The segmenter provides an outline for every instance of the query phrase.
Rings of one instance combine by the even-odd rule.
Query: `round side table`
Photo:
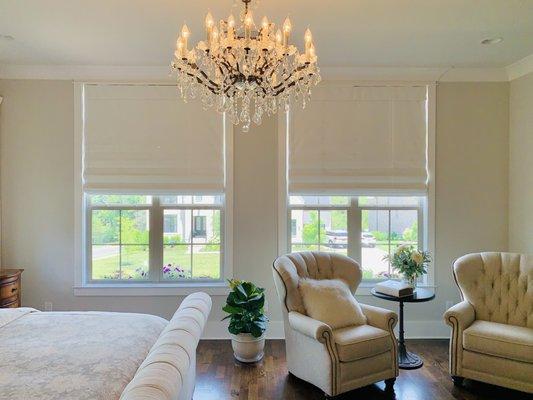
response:
[[[399,368],[404,369],[416,369],[422,367],[423,361],[421,357],[414,353],[408,352],[405,345],[404,332],[404,303],[414,303],[430,301],[435,298],[435,294],[433,290],[422,288],[416,288],[414,293],[412,295],[401,297],[397,297],[391,296],[377,292],[372,288],[370,293],[374,296],[385,300],[397,302],[399,303],[399,329],[398,354]]]

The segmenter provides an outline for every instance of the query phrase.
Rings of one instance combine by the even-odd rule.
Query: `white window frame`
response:
[[[92,283],[87,278],[87,220],[86,195],[82,188],[83,154],[84,98],[83,94],[84,86],[87,82],[74,82],[74,227],[75,231],[74,244],[74,259],[75,269],[73,291],[75,296],[168,296],[185,295],[201,290],[211,295],[227,295],[229,291],[227,280],[233,278],[233,151],[234,133],[233,124],[223,115],[224,153],[224,192],[221,216],[221,242],[221,253],[223,253],[222,277],[220,281],[207,281],[153,282],[132,283],[128,282],[104,282]],[[191,193],[195,196],[220,194],[221,193]],[[177,195],[181,193],[162,193],[159,195]],[[175,205],[165,205],[165,208],[171,208]],[[120,194],[115,191],[111,194]],[[201,208],[209,208],[202,205]],[[154,84],[149,82],[143,83]]]
[[[343,86],[349,85],[354,86],[381,86],[385,85],[396,86],[416,86],[425,85],[427,89],[427,145],[426,149],[428,181],[427,182],[426,203],[423,210],[425,225],[423,229],[423,236],[424,250],[429,251],[433,260],[430,264],[425,279],[424,286],[438,288],[435,267],[435,260],[437,256],[437,251],[435,243],[435,164],[436,142],[436,82],[374,82],[368,81],[366,82],[337,82],[332,84]],[[290,219],[288,215],[289,206],[288,173],[288,164],[289,132],[291,128],[291,110],[278,114],[278,172],[277,176],[278,196],[278,213],[277,217],[278,235],[278,255],[286,254],[290,249],[288,245],[290,233],[287,226]],[[370,282],[362,282],[355,295],[371,296],[370,289],[375,285]],[[362,195],[371,196],[387,196],[408,195],[409,193],[395,193],[379,191],[372,193],[358,193]],[[422,194],[410,193],[414,196]],[[360,226],[360,221],[354,225]]]
[[[411,196],[419,199],[416,205],[412,204],[402,205],[359,205],[359,198],[364,196],[345,196],[339,193],[339,196],[347,197],[348,201],[346,205],[308,204],[289,204],[287,208],[287,220],[292,221],[292,210],[313,211],[318,211],[318,223],[320,223],[320,212],[338,210],[347,212],[347,230],[348,234],[347,251],[347,255],[362,265],[361,227],[362,213],[366,210],[389,211],[389,230],[390,228],[390,212],[395,210],[412,211],[417,211],[417,217],[418,241],[417,248],[425,250],[429,247],[425,242],[427,225],[425,219],[427,203],[427,196]],[[287,241],[286,245],[287,249],[291,249],[293,245],[317,245],[319,248],[323,246],[328,247],[323,243],[293,243],[291,232],[292,227],[288,223]],[[365,279],[361,283],[370,285],[380,281],[379,279]],[[422,285],[427,285],[427,273],[423,278]],[[382,194],[378,197],[402,197],[395,195],[386,196]],[[298,196],[298,194],[291,193],[291,196]]]
[[[224,245],[225,241],[224,230],[224,202],[213,204],[197,204],[193,202],[186,204],[161,204],[159,196],[152,196],[151,203],[137,204],[91,204],[90,193],[85,193],[85,206],[86,212],[85,231],[85,279],[88,284],[95,284],[110,285],[121,283],[130,285],[141,284],[165,285],[171,283],[193,284],[198,283],[212,283],[216,285],[224,283]],[[126,210],[149,211],[149,243],[140,245],[149,246],[149,263],[148,278],[144,280],[110,279],[93,279],[92,274],[92,234],[91,230],[92,224],[92,211],[100,210]],[[201,210],[218,210],[220,214],[220,252],[220,279],[185,279],[173,281],[164,280],[162,272],[164,248],[164,235],[163,222],[165,210],[184,210],[191,213],[191,232],[190,241],[182,244],[191,246],[203,244],[195,241],[192,233],[194,229],[193,223],[194,211]],[[191,267],[194,272],[194,252],[191,252]],[[195,198],[200,196],[191,196]]]

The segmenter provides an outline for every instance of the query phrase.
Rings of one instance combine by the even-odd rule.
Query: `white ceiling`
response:
[[[333,67],[481,67],[494,68],[509,65],[533,53],[533,0],[261,0],[255,9],[256,23],[264,13],[279,23],[288,13],[292,19],[295,38],[300,46],[304,30],[309,25],[313,31],[321,66]],[[14,41],[0,40],[0,64],[45,65],[167,66],[173,51],[176,33],[185,20],[193,33],[193,42],[203,37],[203,19],[208,8],[219,19],[227,16],[230,10],[237,14],[239,7],[236,0],[0,0],[0,34],[14,36]],[[483,38],[503,36],[503,43],[488,46],[479,44]]]

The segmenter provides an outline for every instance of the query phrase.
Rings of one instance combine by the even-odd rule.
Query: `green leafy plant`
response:
[[[389,260],[393,268],[398,272],[404,276],[406,280],[413,284],[415,283],[417,278],[427,272],[427,266],[431,260],[431,257],[429,253],[424,251],[419,251],[412,246],[404,245],[400,245],[392,255],[386,255],[384,259]]]
[[[243,333],[248,333],[257,338],[261,336],[266,331],[268,319],[264,314],[264,305],[265,301],[264,290],[249,282],[237,280],[229,280],[231,291],[228,296],[223,311],[229,314],[223,320],[230,318],[228,330],[232,334],[237,335]]]

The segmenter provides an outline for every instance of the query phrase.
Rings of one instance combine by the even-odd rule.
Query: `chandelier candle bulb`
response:
[[[249,10],[246,14],[244,19],[245,31],[245,36],[246,40],[249,40],[251,38],[251,34],[252,28],[254,24],[252,12]]]
[[[289,17],[287,17],[284,22],[283,25],[283,45],[286,46],[288,45],[291,31],[292,27]]]
[[[188,46],[188,39],[190,35],[190,32],[186,24],[184,24],[181,30],[181,38],[182,36],[184,50],[186,51]]]
[[[279,28],[276,32],[275,39],[276,37],[276,42],[278,45],[282,45],[282,43],[283,39],[282,34],[280,29]]]
[[[309,48],[312,42],[312,34],[310,29],[308,27],[305,32],[304,37],[305,45],[306,49]]]
[[[176,58],[181,59],[183,58],[183,55],[184,45],[182,36],[179,36],[176,43],[176,50],[175,54]]]
[[[229,15],[226,21],[220,19],[217,24],[209,11],[205,18],[205,25],[207,40],[199,42],[191,48],[188,43],[191,33],[186,25],[182,27],[171,64],[172,71],[176,74],[178,91],[184,100],[199,97],[205,108],[214,107],[218,112],[225,113],[230,121],[236,125],[240,124],[244,132],[248,131],[251,123],[260,124],[264,115],[273,115],[279,110],[288,110],[291,103],[298,101],[303,103],[301,93],[311,94],[311,89],[321,81],[312,35],[308,28],[304,33],[305,52],[300,53],[296,46],[289,42],[292,29],[291,19],[286,18],[279,28],[265,16],[261,20],[261,25],[256,28],[249,5],[252,0],[242,0],[244,4],[243,20],[237,20],[233,15]]]
[[[311,43],[309,47],[309,55],[308,62],[314,62],[312,61],[316,59],[316,52],[315,47],[313,43]]]
[[[219,32],[216,26],[214,26],[211,33],[211,47],[214,48],[218,43],[219,36]]]
[[[230,44],[233,40],[235,35],[235,19],[233,15],[231,13],[227,20],[228,29],[227,36],[229,40]]]
[[[261,36],[262,40],[266,40],[268,36],[269,26],[269,21],[267,17],[265,16],[264,16],[261,23],[262,27],[261,32]]]
[[[213,17],[209,11],[205,18],[206,36],[207,43],[210,43],[211,41],[211,33],[214,25],[214,21]]]

